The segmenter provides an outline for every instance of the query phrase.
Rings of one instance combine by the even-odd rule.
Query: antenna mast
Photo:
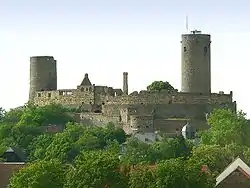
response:
[[[188,25],[188,15],[186,15],[186,28],[187,34],[189,30]]]

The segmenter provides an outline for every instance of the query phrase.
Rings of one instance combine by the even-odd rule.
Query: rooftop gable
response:
[[[216,182],[216,186],[220,184],[224,180],[232,173],[238,169],[240,172],[246,176],[246,178],[250,179],[250,167],[245,163],[239,158],[239,157],[235,160],[229,165],[228,166],[218,177],[217,175]]]

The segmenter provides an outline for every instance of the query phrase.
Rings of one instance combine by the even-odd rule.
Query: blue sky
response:
[[[241,0],[229,2],[220,1],[193,1],[135,0],[118,1],[112,0],[87,0],[79,1],[73,0],[65,2],[61,1],[34,1],[0,0],[0,60],[1,64],[0,73],[1,84],[0,105],[7,109],[20,105],[27,101],[29,86],[29,57],[36,55],[53,55],[58,61],[58,88],[75,88],[81,81],[85,73],[89,73],[90,80],[97,85],[107,85],[115,87],[122,87],[122,72],[129,71],[129,91],[144,89],[150,83],[155,80],[166,80],[179,89],[181,84],[180,59],[180,46],[181,34],[186,32],[185,25],[185,18],[188,13],[189,20],[189,28],[201,30],[205,33],[211,34],[212,46],[212,92],[223,91],[228,94],[232,89],[234,93],[234,98],[238,103],[238,108],[250,114],[250,106],[248,101],[249,83],[249,53],[250,33],[249,16],[250,2]]]

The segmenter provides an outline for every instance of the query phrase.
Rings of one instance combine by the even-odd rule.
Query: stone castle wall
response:
[[[111,104],[103,106],[103,114],[106,116],[119,116],[120,112],[122,114],[120,110],[119,109],[123,110],[123,111],[127,110],[128,111],[123,113],[123,114],[136,115],[149,115],[153,113],[155,118],[177,118],[175,117],[183,118],[187,118],[204,119],[205,117],[205,113],[210,113],[213,109],[218,108],[225,107],[229,108],[233,110],[235,109],[234,104],[235,103],[226,103],[224,104],[149,104],[143,105],[139,104],[131,105],[111,105]]]
[[[82,104],[94,104],[94,100],[95,96],[94,91],[83,91],[75,89],[70,90],[69,88],[69,90],[65,90],[49,91],[36,92],[36,96],[34,99],[34,104],[41,105],[46,105],[52,103],[58,103],[62,104],[66,106],[78,106]]]
[[[138,94],[133,94],[114,97],[108,96],[110,97],[106,97],[106,103],[104,104],[192,104],[213,103],[227,103],[232,101],[232,94],[221,94],[213,93],[209,94],[189,93],[184,93],[180,92],[175,94],[169,94],[165,92],[152,92],[142,91]]]
[[[85,125],[90,126],[102,126],[106,125],[111,122],[112,122],[116,125],[119,126],[120,120],[119,116],[108,117],[100,113],[81,113],[80,116],[80,122]]]
[[[212,109],[225,106],[236,110],[236,103],[232,101],[232,91],[230,94],[218,93],[205,94],[197,93],[187,93],[181,92],[169,93],[165,91],[158,92],[146,91],[134,92],[129,95],[124,94],[120,89],[115,89],[105,86],[97,86],[93,85],[85,86],[77,86],[77,89],[70,89],[51,91],[41,91],[35,92],[35,96],[33,102],[37,105],[45,105],[53,103],[57,103],[67,107],[80,109],[82,112],[79,116],[79,121],[83,124],[89,126],[101,126],[106,125],[111,122],[120,127],[121,127],[129,134],[135,131],[152,132],[158,130],[173,134],[184,125],[185,125],[186,119],[191,119],[197,122],[203,122],[198,125],[203,128],[206,124],[206,113],[212,112]]]
[[[144,132],[153,132],[154,130],[154,117],[151,115],[131,115],[130,118],[130,128],[133,130],[144,130]]]
[[[30,79],[30,100],[36,105],[47,105],[52,103],[56,103],[71,108],[76,108],[82,112],[79,115],[79,121],[84,124],[89,125],[96,125],[101,126],[113,121],[117,125],[123,127],[126,132],[131,132],[131,130],[139,127],[140,130],[149,131],[158,130],[158,129],[173,133],[178,129],[183,126],[187,119],[191,119],[202,127],[206,124],[206,114],[211,112],[215,108],[228,107],[236,112],[236,102],[233,102],[232,91],[230,94],[218,93],[211,93],[211,72],[210,35],[202,34],[197,31],[193,31],[192,34],[186,34],[182,35],[182,50],[181,55],[182,79],[182,92],[175,91],[171,93],[165,90],[159,91],[144,91],[128,93],[128,72],[123,72],[123,90],[105,86],[96,86],[92,84],[87,73],[79,86],[75,89],[57,90],[56,61],[52,56],[38,56],[31,58]],[[179,119],[184,117],[184,121]],[[176,118],[177,120],[169,119]]]
[[[51,103],[59,103],[65,105],[70,105],[93,104],[103,104],[101,105],[108,104],[116,105],[125,104],[158,104],[205,104],[228,103],[232,102],[232,93],[228,94],[221,94],[213,93],[209,94],[189,93],[183,93],[181,92],[173,94],[170,94],[166,92],[153,92],[141,91],[140,93],[136,94],[133,93],[129,95],[119,95],[115,96],[110,90],[108,94],[104,92],[99,92],[95,91],[93,86],[93,88],[87,91],[83,91],[79,89],[65,90],[50,91],[46,91],[36,92],[34,100],[34,103],[38,105],[45,105]]]

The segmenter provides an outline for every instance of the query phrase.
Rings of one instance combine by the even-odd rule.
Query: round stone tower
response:
[[[38,91],[46,91],[57,90],[57,70],[56,61],[53,56],[32,56],[34,57],[30,57],[30,83],[29,100],[32,100],[35,96],[35,92]]]
[[[203,34],[199,31],[195,30],[188,34],[183,34],[181,44],[181,68],[182,76],[181,81],[182,79],[181,88],[182,92],[199,93],[211,93],[211,58],[210,43],[211,43],[209,34]]]

